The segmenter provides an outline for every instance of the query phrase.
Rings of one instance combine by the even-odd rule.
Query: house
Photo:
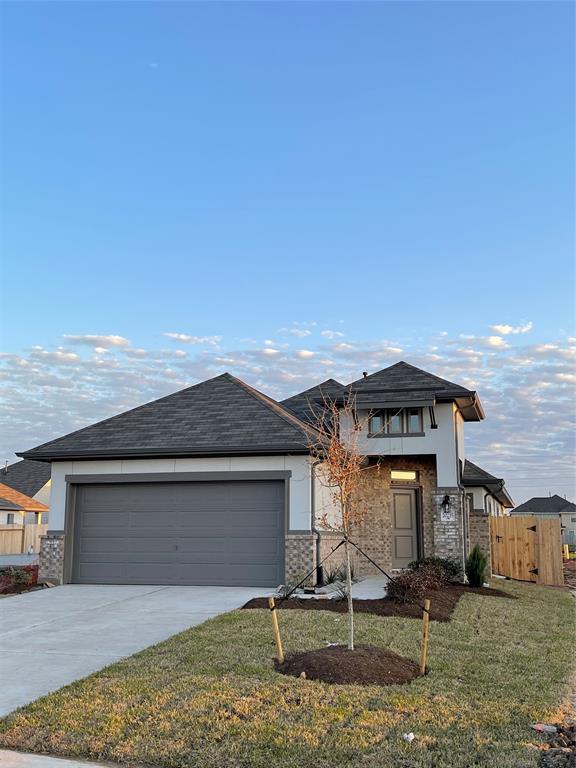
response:
[[[41,545],[41,577],[64,582],[278,586],[312,570],[338,540],[336,534],[319,526],[321,517],[335,513],[331,496],[320,480],[321,468],[310,447],[317,439],[313,420],[327,398],[339,403],[353,396],[361,429],[358,442],[366,458],[361,494],[370,513],[355,534],[358,544],[383,568],[401,568],[420,555],[452,556],[462,562],[469,548],[488,535],[488,510],[470,510],[464,482],[465,455],[464,426],[485,418],[477,393],[402,362],[345,386],[332,379],[279,403],[227,373],[49,442],[20,454],[24,459],[51,463],[51,526]],[[343,441],[354,426],[341,419],[340,429]],[[471,514],[478,516],[477,524],[470,526]]]
[[[48,512],[48,507],[44,504],[0,482],[0,525],[22,525],[32,517],[32,522],[38,523],[42,523],[43,515]]]
[[[532,515],[555,518],[559,516],[560,518],[562,530],[562,542],[566,544],[576,545],[576,505],[557,494],[547,497],[534,497],[510,511],[510,515]]]
[[[6,466],[0,470],[0,483],[37,501],[49,508],[51,483],[50,474],[50,465],[45,463],[31,460],[23,460]],[[30,523],[38,522],[33,512],[25,516],[25,522]],[[48,511],[42,514],[42,522],[48,523]]]

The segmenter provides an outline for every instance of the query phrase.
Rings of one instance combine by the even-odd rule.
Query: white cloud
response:
[[[96,348],[127,347],[130,343],[129,340],[119,335],[66,335],[63,337],[73,344],[79,344],[89,346]]]
[[[506,477],[512,492],[520,501],[537,493],[536,480],[524,488],[519,476],[545,478],[541,492],[554,491],[553,477],[571,477],[574,446],[573,392],[576,377],[573,358],[574,350],[564,337],[543,337],[535,344],[508,344],[505,334],[484,337],[463,332],[464,339],[431,331],[427,336],[389,340],[347,342],[318,335],[324,341],[316,346],[309,336],[305,349],[286,349],[284,345],[245,340],[237,347],[220,348],[215,344],[194,345],[194,338],[214,339],[221,337],[186,337],[190,342],[169,335],[176,343],[172,349],[133,348],[126,345],[77,342],[77,348],[36,346],[21,354],[0,352],[0,419],[5,426],[0,436],[0,458],[13,458],[12,451],[22,450],[228,370],[278,400],[303,390],[331,376],[345,384],[360,378],[363,370],[375,371],[403,358],[410,363],[478,391],[488,416],[484,423],[466,425],[466,455],[495,474]]]
[[[321,331],[321,335],[326,338],[332,340],[338,337],[344,337],[345,334],[341,332],[327,329],[328,330],[325,330]]]
[[[485,339],[486,344],[490,347],[497,348],[504,348],[508,346],[505,340],[500,336],[490,336]]]
[[[522,325],[517,326],[513,326],[508,324],[501,324],[491,325],[490,329],[496,333],[503,336],[513,334],[511,335],[522,334],[529,332],[533,327],[533,323],[530,321]]]
[[[204,345],[217,346],[223,338],[220,336],[193,336],[181,333],[173,332],[167,332],[162,335],[173,340],[194,345]]]

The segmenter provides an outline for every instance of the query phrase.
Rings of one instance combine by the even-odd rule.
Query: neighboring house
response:
[[[562,529],[562,542],[566,544],[576,545],[576,506],[575,504],[556,494],[548,497],[534,497],[511,511],[510,515],[532,515],[555,518],[560,517]]]
[[[466,458],[463,473],[463,484],[466,489],[471,511],[492,516],[504,516],[510,514],[507,510],[511,509],[515,504],[506,489],[504,479],[495,477]]]
[[[28,460],[23,460],[4,467],[0,470],[0,483],[5,485],[49,507],[50,503],[50,489],[51,485],[50,472],[50,465],[43,462]],[[26,516],[26,522],[31,523],[37,522],[33,513]],[[48,513],[44,512],[42,522],[49,523]]]
[[[0,482],[0,525],[22,525],[26,522],[42,523],[44,514],[48,512],[48,507],[40,502]]]
[[[325,398],[343,403],[351,394],[356,402],[360,446],[367,460],[360,493],[370,513],[354,536],[361,547],[384,568],[401,568],[420,555],[452,556],[462,562],[469,548],[488,534],[488,512],[482,508],[472,531],[464,481],[464,424],[485,418],[477,393],[402,362],[347,385],[331,380],[279,403],[227,373],[24,452],[22,457],[52,464],[51,525],[41,550],[41,576],[56,581],[91,583],[135,583],[276,586],[312,570],[338,539],[337,535],[318,526],[322,515],[335,515],[331,495],[319,480],[320,467],[309,446],[318,439],[312,423]],[[339,429],[345,441],[351,427],[343,418]],[[373,568],[363,561],[361,569]]]

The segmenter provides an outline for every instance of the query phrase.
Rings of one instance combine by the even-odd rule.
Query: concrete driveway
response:
[[[0,599],[0,716],[65,685],[212,617],[239,607],[252,597],[271,594],[271,589],[230,587],[97,586],[87,585],[67,585]]]

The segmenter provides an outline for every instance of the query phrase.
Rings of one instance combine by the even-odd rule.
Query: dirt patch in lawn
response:
[[[345,645],[339,645],[300,653],[289,656],[282,664],[276,664],[276,669],[283,674],[299,677],[314,680],[337,684],[370,684],[387,685],[408,683],[420,675],[418,665],[412,661],[380,647],[361,645],[350,651]]]
[[[513,595],[498,589],[490,588],[473,588],[462,585],[450,585],[443,589],[431,591],[425,596],[431,601],[430,614],[430,619],[434,621],[449,621],[456,605],[461,596],[468,593],[486,596],[516,599]],[[384,616],[411,618],[421,618],[422,614],[421,606],[424,598],[417,603],[399,603],[385,597],[380,599],[353,599],[354,611],[360,613],[367,613]],[[330,611],[341,613],[347,613],[347,600],[334,599],[302,598],[290,598],[283,601],[278,601],[277,608],[282,609],[313,610]],[[255,598],[244,604],[243,609],[268,609],[268,598]]]
[[[572,559],[563,561],[563,565],[564,579],[565,585],[572,589],[576,589],[576,559]]]

